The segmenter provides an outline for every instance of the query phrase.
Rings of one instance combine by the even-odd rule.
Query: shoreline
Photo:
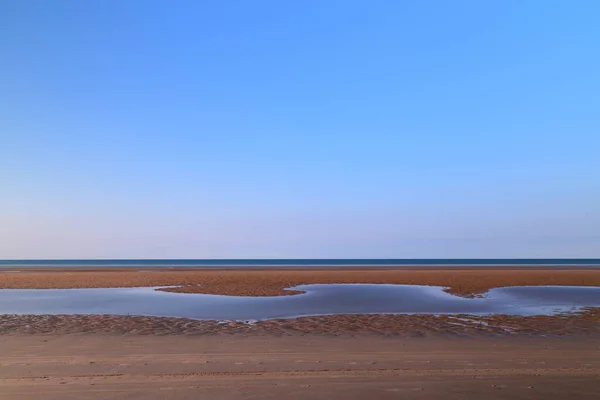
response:
[[[402,271],[441,270],[557,270],[600,270],[600,264],[531,265],[501,264],[455,265],[365,265],[353,265],[349,264],[344,266],[318,265],[307,266],[303,265],[281,266],[256,265],[252,266],[194,266],[190,267],[174,266],[155,266],[151,265],[127,266],[12,266],[0,265],[0,273],[13,271],[24,272],[109,272],[164,271],[180,272],[191,271],[261,271],[265,272],[272,271],[340,271],[351,270],[374,271],[383,270]]]
[[[338,265],[318,264],[305,265],[301,264],[281,265],[258,264],[254,265],[201,265],[187,266],[165,265],[132,265],[90,266],[79,266],[57,265],[47,266],[40,264],[22,265],[0,264],[0,272],[11,270],[18,270],[24,273],[31,270],[38,271],[50,271],[55,270],[70,271],[113,270],[173,270],[177,271],[196,270],[311,270],[325,269],[330,270],[361,269],[390,269],[394,270],[413,269],[417,270],[428,269],[524,269],[600,269],[600,263],[596,264],[577,263],[569,264],[517,264],[508,263],[504,264],[459,264],[455,265],[443,264],[409,264],[403,265],[357,264]]]

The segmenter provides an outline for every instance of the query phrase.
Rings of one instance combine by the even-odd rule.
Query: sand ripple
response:
[[[57,334],[94,333],[140,335],[169,335],[173,334],[194,335],[268,335],[283,336],[312,334],[338,336],[376,335],[391,336],[407,336],[411,337],[445,335],[458,336],[535,335],[555,336],[576,334],[581,335],[600,335],[600,308],[588,309],[581,313],[555,316],[539,316],[523,317],[502,315],[484,316],[454,315],[341,315],[308,317],[262,321],[233,322],[227,321],[203,321],[186,319],[136,316],[40,315],[0,315],[0,334]]]

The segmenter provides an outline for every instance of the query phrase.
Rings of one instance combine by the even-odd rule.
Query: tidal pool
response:
[[[465,298],[446,293],[443,287],[410,285],[376,284],[314,284],[294,287],[289,289],[306,291],[306,293],[292,296],[253,297],[176,293],[154,290],[158,288],[33,289],[0,289],[0,314],[102,314],[180,317],[207,320],[260,320],[306,316],[338,314],[474,314],[547,315],[578,310],[584,307],[600,307],[600,287],[542,286],[508,287],[493,289],[480,298]]]

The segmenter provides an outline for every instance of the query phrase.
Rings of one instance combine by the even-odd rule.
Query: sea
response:
[[[0,268],[16,268],[20,269],[33,268],[147,268],[278,268],[310,268],[379,267],[413,268],[418,267],[479,267],[488,267],[492,266],[501,267],[563,267],[600,268],[600,258],[546,259],[539,258],[531,259],[477,259],[469,258],[467,259],[75,259],[51,260],[47,259],[33,260],[0,260]]]

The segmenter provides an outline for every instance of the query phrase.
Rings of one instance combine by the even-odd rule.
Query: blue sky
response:
[[[77,258],[460,257],[600,257],[600,46],[599,3],[595,1],[261,1],[8,1],[0,3],[0,258]]]

